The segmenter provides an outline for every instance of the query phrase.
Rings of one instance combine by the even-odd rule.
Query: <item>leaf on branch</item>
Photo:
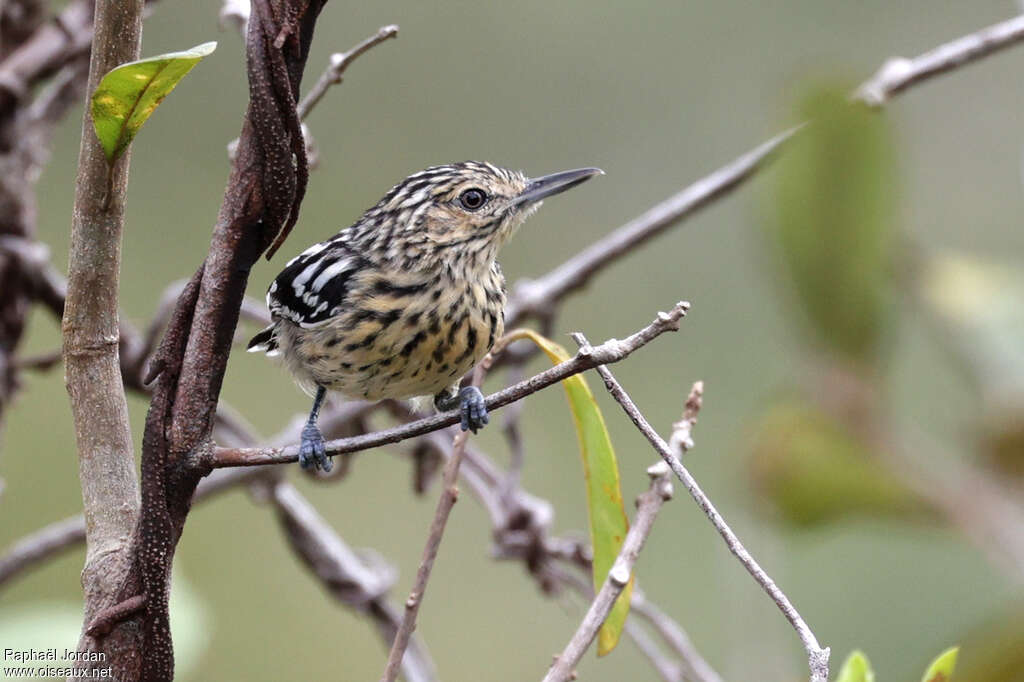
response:
[[[862,652],[855,650],[847,657],[840,670],[835,682],[875,682],[875,676],[868,659]]]
[[[941,654],[930,664],[922,679],[922,682],[950,682],[954,672],[959,651],[959,647],[952,647]]]
[[[613,565],[629,529],[629,524],[622,498],[617,462],[603,416],[587,383],[580,374],[561,381],[567,394],[577,433],[584,470],[593,557],[592,576],[595,594],[599,591]],[[598,656],[606,655],[614,649],[622,632],[629,611],[633,582],[632,576],[629,583],[619,596],[598,634]],[[529,339],[544,351],[554,365],[570,359],[570,355],[559,345],[529,329],[519,329],[507,335],[506,340]]]
[[[108,162],[113,163],[127,148],[141,127],[161,102],[194,67],[198,62],[216,49],[217,42],[207,42],[185,51],[170,53],[123,64],[112,70],[102,78],[91,99],[91,114],[95,132],[104,149]]]
[[[896,172],[894,168],[891,140],[884,117],[848,100],[847,88],[827,87],[810,90],[797,105],[799,120],[811,120],[803,134],[794,140],[788,153],[779,161],[777,181],[773,189],[774,219],[769,221],[769,234],[777,246],[800,307],[818,343],[845,358],[869,365],[876,362],[888,324],[894,291],[892,263],[895,245]]]

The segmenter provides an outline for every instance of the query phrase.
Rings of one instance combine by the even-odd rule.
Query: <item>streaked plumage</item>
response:
[[[275,323],[252,339],[248,349],[281,355],[302,386],[318,397],[309,423],[313,426],[324,388],[352,398],[373,400],[431,395],[439,407],[450,408],[460,379],[485,355],[504,330],[505,281],[495,259],[500,248],[546,196],[580,183],[600,170],[583,169],[530,180],[525,175],[489,164],[473,161],[430,168],[412,175],[394,187],[355,223],[294,257],[268,288],[267,302]],[[480,395],[462,392],[463,427],[475,429],[487,422]],[[299,460],[329,469],[329,462],[312,441],[310,456]]]

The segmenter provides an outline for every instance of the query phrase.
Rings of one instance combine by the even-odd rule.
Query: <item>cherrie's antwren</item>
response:
[[[373,400],[432,396],[437,410],[460,408],[462,429],[475,431],[489,421],[483,397],[476,387],[459,388],[460,380],[489,350],[504,330],[505,281],[496,259],[499,250],[544,198],[568,189],[603,171],[589,167],[534,178],[487,163],[470,161],[428,168],[401,181],[355,223],[294,257],[268,288],[267,301],[274,323],[251,339],[248,350],[280,354],[301,385],[316,397],[302,436],[298,460],[304,468],[331,469],[316,418],[328,389],[351,398]]]

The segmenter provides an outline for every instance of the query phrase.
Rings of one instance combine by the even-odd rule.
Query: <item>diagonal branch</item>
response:
[[[459,474],[459,469],[465,450],[469,433],[461,432],[454,438],[452,456],[447,462],[443,475],[442,491],[438,501],[412,591],[405,604],[405,612],[400,626],[394,638],[381,682],[395,682],[415,626],[416,620],[426,589],[450,513],[458,498],[457,482]]]
[[[650,488],[637,499],[637,512],[632,526],[628,532],[619,553],[602,586],[592,602],[579,627],[544,678],[544,682],[565,682],[576,677],[574,669],[594,639],[622,591],[629,583],[635,563],[653,527],[653,523],[664,502],[672,498],[673,487],[669,477],[669,468],[660,462],[647,469],[651,479]]]
[[[939,46],[912,59],[897,57],[887,60],[871,79],[862,84],[855,93],[855,98],[875,107],[884,105],[891,97],[916,84],[993,54],[1024,41],[1024,14],[985,28]]]
[[[665,332],[678,330],[680,321],[690,307],[687,302],[679,302],[669,313],[661,312],[652,323],[623,340],[612,339],[599,346],[580,351],[572,358],[530,378],[489,396],[485,400],[488,410],[496,409],[518,400],[571,376],[603,364],[617,363]],[[327,442],[326,447],[328,455],[334,455],[358,451],[396,442],[435,431],[459,422],[458,412],[447,412],[424,418],[411,423],[373,433]],[[215,448],[208,463],[213,468],[285,463],[298,461],[298,445],[282,448]]]
[[[299,557],[321,582],[333,597],[344,604],[368,616],[374,622],[386,644],[395,641],[403,620],[397,610],[387,599],[387,593],[392,585],[393,572],[386,567],[382,570],[367,566],[342,540],[295,487],[284,481],[277,481],[267,485],[270,498],[275,507],[289,543]],[[407,682],[434,682],[436,675],[434,666],[422,643],[409,631],[405,640],[407,649],[400,668]]]
[[[756,561],[743,545],[693,477],[672,451],[670,447],[651,426],[629,396],[606,367],[596,367],[609,392],[669,466],[724,540],[729,549],[775,603],[797,633],[807,653],[812,682],[828,682],[829,648],[821,648],[814,634],[787,597]],[[580,334],[573,334],[574,340],[584,348],[589,347],[589,342]]]
[[[550,318],[562,298],[584,286],[598,272],[644,243],[709,204],[730,194],[773,160],[782,145],[803,127],[797,126],[774,137],[712,173],[700,179],[574,256],[548,273],[534,280],[521,280],[516,283],[507,310],[507,327],[516,327],[528,316]],[[882,106],[891,97],[935,76],[945,73],[1018,44],[1024,39],[1024,14],[950,42],[912,59],[891,60],[872,78],[858,88],[853,97],[874,106]]]
[[[321,75],[316,83],[297,106],[299,120],[305,120],[312,110],[324,96],[330,87],[341,83],[344,73],[351,63],[365,52],[388,39],[397,37],[399,28],[396,24],[382,26],[375,34],[365,39],[347,52],[331,54],[329,65]]]

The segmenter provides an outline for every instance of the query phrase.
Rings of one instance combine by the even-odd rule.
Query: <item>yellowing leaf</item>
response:
[[[959,647],[952,647],[941,654],[930,664],[922,679],[922,682],[949,682],[952,678],[956,663],[959,651]]]
[[[620,550],[629,528],[628,520],[623,504],[617,462],[602,414],[584,378],[578,374],[561,381],[567,394],[579,441],[584,470],[593,557],[592,575],[595,593],[601,588]],[[628,615],[633,583],[633,577],[620,595],[598,634],[598,656],[604,656],[616,646]],[[570,356],[561,346],[528,329],[521,329],[510,333],[506,339],[529,339],[538,345],[555,364],[568,360]]]
[[[861,651],[854,651],[847,658],[843,664],[837,677],[835,682],[875,682],[875,676],[867,658]]]
[[[106,74],[97,87],[91,99],[91,114],[95,132],[104,149],[108,162],[112,163],[123,153],[150,115],[179,82],[200,60],[215,51],[216,42],[208,42],[186,51],[165,54],[120,65]]]

